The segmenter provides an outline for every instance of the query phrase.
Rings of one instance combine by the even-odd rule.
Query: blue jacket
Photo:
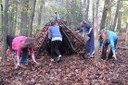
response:
[[[85,24],[84,27],[83,32],[87,33],[87,31],[88,33],[91,27],[92,29],[92,26],[88,24]],[[92,34],[94,34],[93,28],[92,30],[88,36],[91,37]]]
[[[48,30],[50,38],[58,37],[62,37],[62,35],[61,35],[59,26],[55,24],[55,25],[49,27]]]
[[[113,52],[115,49],[115,47],[114,42],[117,41],[118,37],[117,34],[111,31],[107,31],[107,39],[106,43],[109,43],[110,44],[110,48],[112,49]],[[98,48],[100,48],[102,43],[102,41],[103,40],[99,39],[98,44]]]

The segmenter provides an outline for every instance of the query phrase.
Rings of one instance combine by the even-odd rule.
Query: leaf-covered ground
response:
[[[2,62],[0,65],[0,85],[2,84],[9,85],[128,85],[128,50],[120,48],[120,47],[124,46],[124,41],[123,36],[120,36],[117,48],[117,56],[121,59],[118,61],[111,60],[103,61],[99,59],[97,62],[94,58],[91,58],[83,60],[77,55],[67,56],[63,56],[63,61],[60,63],[59,64],[55,62],[56,63],[51,63],[49,59],[49,56],[42,56],[41,59],[36,60],[42,65],[38,66],[34,65],[34,63],[29,60],[28,64],[23,67],[21,67],[16,70],[14,68],[13,60],[11,56],[8,56],[6,61]]]

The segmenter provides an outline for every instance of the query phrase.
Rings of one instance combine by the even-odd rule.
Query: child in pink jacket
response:
[[[12,42],[12,49],[15,50],[16,54],[15,53],[16,63],[16,67],[15,67],[16,69],[19,65],[20,67],[20,63],[25,64],[27,60],[28,54],[30,51],[30,54],[34,62],[38,65],[40,64],[35,60],[34,51],[34,40],[31,38],[24,36],[17,36],[19,37],[15,37]],[[20,56],[22,56],[22,58],[20,61]]]

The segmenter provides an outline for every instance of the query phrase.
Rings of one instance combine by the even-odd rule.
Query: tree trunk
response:
[[[97,0],[96,3],[96,16],[94,18],[94,34],[95,46],[95,57],[96,55],[95,60],[97,61],[99,59],[98,54],[98,27],[99,23],[98,18],[98,10],[99,6],[98,8],[99,4],[99,0]]]
[[[44,0],[40,0],[40,4],[41,3],[39,8],[38,15],[38,24],[41,25],[41,21],[42,17],[41,14],[42,16],[42,10],[44,2]]]
[[[104,9],[103,10],[101,23],[100,30],[105,28],[106,17],[109,4],[109,0],[105,0]]]
[[[99,2],[101,0],[97,0],[96,3],[96,16],[98,16],[98,14]]]
[[[87,22],[89,22],[88,18],[89,8],[90,4],[90,0],[87,0],[87,2],[86,13],[85,18]]]
[[[117,29],[119,31],[121,31],[121,22],[122,12],[120,11],[119,12],[118,14],[118,18]],[[119,8],[119,10],[121,9],[122,5],[123,5],[123,1],[120,1]]]
[[[94,22],[95,10],[95,5],[93,0],[92,3],[92,24],[94,28]]]
[[[3,20],[3,47],[2,51],[3,49],[2,54],[3,59],[6,58],[6,51],[7,47],[6,43],[7,39],[6,40],[8,26],[8,14],[9,4],[9,0],[5,0],[5,6]]]
[[[15,12],[14,14],[15,10],[15,0],[14,0],[10,1],[10,2],[12,9],[10,9],[9,13],[9,17],[8,21],[9,23],[8,30],[8,34],[13,35],[11,34],[15,34],[13,33],[14,31],[14,26],[13,28],[14,22],[14,18],[15,20],[14,16]]]
[[[4,21],[3,16],[3,7],[2,0],[0,0],[1,10],[1,27],[2,31],[1,33],[3,36],[3,19]]]
[[[117,7],[115,15],[114,21],[112,29],[114,32],[116,29],[116,27],[118,16],[120,4],[120,0],[118,0],[117,3]]]
[[[83,20],[85,20],[86,10],[84,10],[83,13],[82,14]],[[86,0],[84,0],[82,7],[84,9],[86,8]]]
[[[15,10],[16,13],[14,13],[15,19],[14,17],[13,27],[13,31],[12,35],[15,35],[16,31],[17,20],[18,12],[18,1],[16,0],[14,0],[14,4]]]
[[[29,21],[30,19],[29,24],[29,35],[31,38],[32,34],[32,29],[34,16],[35,10],[36,0],[33,0],[32,3],[31,8],[32,6],[32,10],[30,16],[30,18]]]
[[[28,31],[29,19],[28,15],[29,5],[29,0],[21,0],[21,5],[22,5],[21,9],[22,7],[21,14],[21,26],[20,33],[21,35],[25,35],[28,36]]]
[[[126,23],[126,46],[128,46],[128,23]]]
[[[117,30],[120,31],[121,31],[121,19],[122,13],[120,11],[118,17]]]

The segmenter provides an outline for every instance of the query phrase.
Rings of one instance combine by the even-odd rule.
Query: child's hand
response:
[[[20,65],[18,62],[15,67],[16,70]]]
[[[34,62],[38,65],[41,65],[37,62]]]
[[[113,55],[114,59],[117,60],[117,59],[116,55]]]

